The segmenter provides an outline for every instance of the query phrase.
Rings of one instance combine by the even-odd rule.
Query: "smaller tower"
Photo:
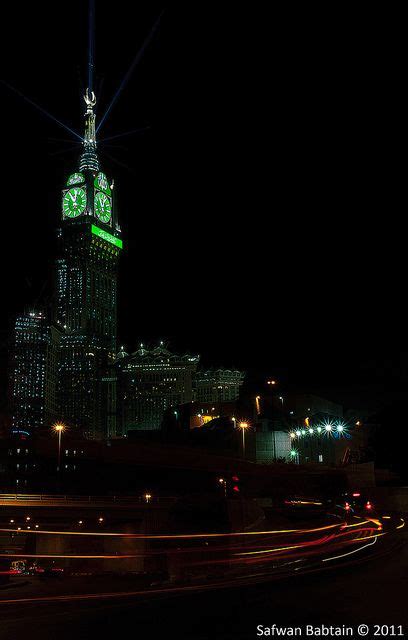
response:
[[[15,322],[12,351],[11,392],[12,414],[12,431],[30,434],[37,428],[50,425],[57,415],[56,378],[57,356],[60,337],[60,332],[54,327],[50,325],[44,312],[38,310],[18,315]]]

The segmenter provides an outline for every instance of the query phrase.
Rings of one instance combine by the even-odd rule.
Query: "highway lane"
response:
[[[152,585],[148,576],[132,575],[68,576],[61,580],[42,580],[41,576],[13,578],[14,585],[0,588],[0,616],[5,624],[1,629],[19,627],[21,615],[29,620],[52,626],[52,619],[66,616],[80,624],[93,616],[92,610],[140,609],[143,603],[152,608],[172,599],[177,610],[193,598],[193,605],[188,604],[187,620],[199,601],[211,600],[213,594],[220,594],[211,605],[212,610],[222,616],[218,602],[233,603],[235,595],[240,599],[243,593],[262,594],[275,592],[279,583],[279,595],[288,575],[296,575],[296,586],[303,580],[315,583],[316,579],[326,581],[327,568],[336,581],[346,566],[354,568],[356,561],[366,559],[369,565],[379,556],[389,552],[405,537],[404,520],[396,515],[370,518],[353,515],[346,520],[337,515],[336,521],[319,526],[246,532],[184,535],[150,535],[130,534],[130,538],[153,540],[154,545],[165,545],[168,565],[172,567],[173,577],[171,581],[161,579]],[[78,532],[66,531],[63,535],[76,540],[86,538],[93,544],[94,532]],[[41,535],[42,531],[30,531],[22,534],[31,539]],[[20,554],[12,553],[12,557],[37,557],[23,550]],[[291,612],[302,613],[296,601],[296,608],[289,607]],[[163,547],[146,552],[163,554]],[[61,537],[61,532],[49,532],[45,534]],[[2,535],[11,535],[9,525]],[[278,611],[284,612],[287,607],[285,603]],[[142,614],[140,624],[147,625]],[[122,532],[112,535],[129,536]],[[111,532],[97,534],[111,536]],[[11,555],[9,550],[3,557]]]
[[[180,639],[204,640],[215,637],[225,640],[256,638],[256,625],[289,624],[358,624],[362,623],[397,624],[407,623],[406,598],[408,583],[408,559],[407,534],[403,528],[396,539],[383,539],[381,550],[366,556],[362,562],[349,559],[328,569],[278,580],[247,584],[239,583],[235,588],[225,586],[221,589],[195,590],[157,593],[153,599],[142,592],[137,595],[104,600],[92,599],[12,605],[0,609],[0,637],[5,638],[77,638],[111,638],[118,634],[143,638],[165,638],[173,633]]]
[[[57,560],[67,576],[87,565],[87,572],[96,573],[102,569],[118,572],[143,571],[147,567],[165,570],[172,582],[208,582],[208,575],[215,574],[219,577],[226,578],[246,577],[249,573],[256,575],[272,571],[276,573],[300,569],[311,562],[329,562],[361,552],[377,543],[378,539],[403,526],[405,522],[399,518],[391,520],[364,516],[349,516],[343,515],[330,516],[319,526],[314,525],[298,528],[268,529],[244,532],[185,534],[156,534],[106,531],[58,530],[44,529],[25,522],[25,528],[17,527],[14,521],[0,528],[0,541],[4,545],[0,550],[0,557],[3,563],[10,562],[10,570],[20,570],[22,560],[24,564],[23,574],[31,567],[37,573],[52,566]]]

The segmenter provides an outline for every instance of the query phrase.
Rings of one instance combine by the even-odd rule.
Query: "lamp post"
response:
[[[242,433],[242,444],[243,454],[243,458],[245,458],[245,433],[246,431],[249,427],[249,423],[244,421],[243,421],[239,423],[239,428],[241,429]]]
[[[218,481],[223,488],[224,492],[224,496],[226,499],[227,495],[227,481],[223,478],[219,478]]]
[[[261,398],[258,394],[255,399],[256,411],[257,415],[260,415],[261,411],[261,409],[260,402]]]
[[[66,427],[63,424],[59,423],[53,426],[53,428],[56,433],[58,433],[58,463],[57,470],[59,473],[60,469],[61,451],[61,437]]]

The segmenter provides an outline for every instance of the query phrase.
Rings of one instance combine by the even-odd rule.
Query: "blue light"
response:
[[[8,83],[3,80],[0,81],[12,91],[18,95],[41,112],[68,131],[82,142],[83,138],[77,133],[68,126],[59,120],[46,110],[40,106],[32,100],[26,96],[20,91]]]
[[[134,69],[137,65],[141,59],[143,55],[145,50],[149,44],[155,33],[159,25],[162,16],[165,11],[162,11],[153,26],[149,34],[146,38],[142,45],[142,46],[136,55],[130,67],[124,77],[118,89],[114,95],[109,105],[101,119],[97,128],[96,132],[98,132],[108,115],[119,96],[124,87],[127,83]]]

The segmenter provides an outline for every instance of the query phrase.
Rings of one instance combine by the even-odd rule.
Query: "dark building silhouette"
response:
[[[30,433],[35,429],[46,425],[50,425],[57,415],[57,362],[60,333],[56,328],[50,325],[44,313],[39,311],[32,311],[17,316],[14,327],[10,382],[12,419],[12,431],[22,433]]]
[[[117,372],[118,396],[118,418],[120,425],[120,433],[124,435],[130,430],[156,430],[160,429],[165,412],[171,407],[191,402],[193,398],[193,377],[199,362],[199,356],[187,354],[180,355],[171,352],[161,343],[156,348],[148,349],[142,344],[138,350],[129,355],[122,350],[118,354],[115,366]]]
[[[113,199],[113,183],[101,170],[96,152],[94,107],[95,99],[87,93],[84,99],[87,105],[84,147],[80,160],[78,171],[70,175],[62,192],[62,215],[61,226],[58,232],[60,251],[57,263],[55,320],[62,332],[58,372],[59,417],[71,427],[80,429],[86,437],[101,437],[115,432],[115,379],[109,374],[109,367],[113,362],[117,348],[117,270],[122,241]]]
[[[87,91],[85,98],[86,108],[83,150],[77,171],[69,175],[62,191],[61,223],[58,232],[59,253],[56,265],[54,304],[50,320],[38,313],[19,316],[15,326],[11,378],[13,417],[13,428],[30,430],[48,424],[52,417],[65,422],[69,428],[78,430],[79,434],[91,438],[105,437],[116,433],[116,379],[111,369],[117,349],[117,269],[122,240],[114,203],[113,182],[101,171],[96,149],[94,105],[95,96]]]
[[[237,411],[240,389],[243,383],[245,373],[235,369],[228,369],[220,368],[218,369],[198,370],[194,378],[194,409],[191,421],[191,428],[200,427],[216,417],[234,417]]]
[[[243,372],[233,369],[220,369],[199,370],[195,376],[194,381],[195,395],[195,400],[199,403],[218,403],[233,402],[238,399],[241,385],[245,376]]]
[[[342,461],[346,451],[350,448],[351,433],[342,418],[343,414],[343,407],[329,399],[311,394],[299,393],[287,393],[283,392],[271,395],[256,396],[254,407],[255,446],[254,457],[257,462],[264,463],[272,462],[277,459],[283,459],[297,463],[312,462],[316,463],[331,464]]]

